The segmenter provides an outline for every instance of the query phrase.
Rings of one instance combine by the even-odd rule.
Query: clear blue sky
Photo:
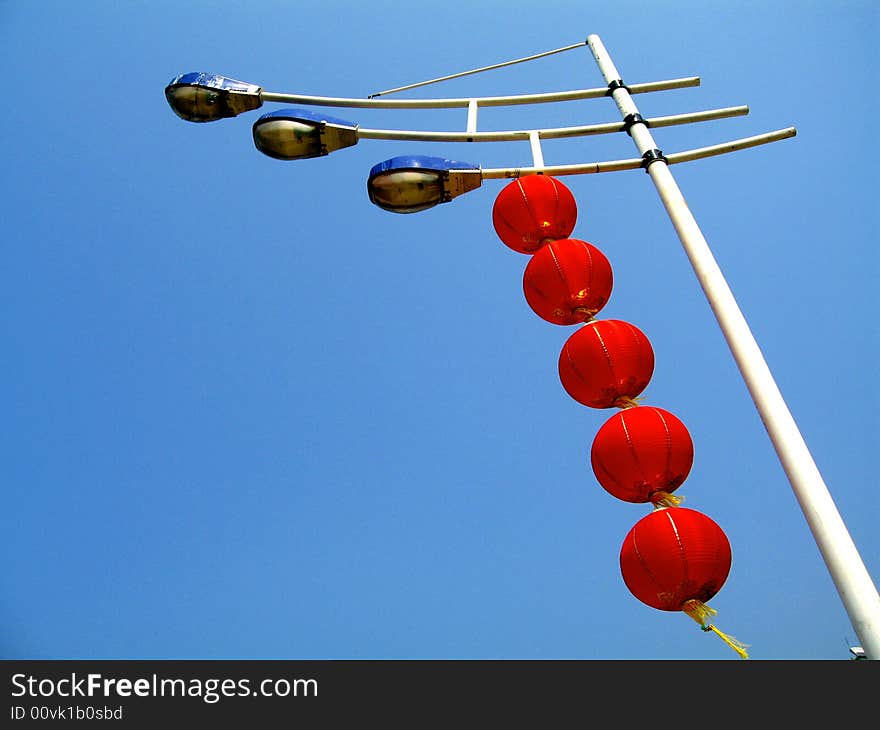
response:
[[[738,659],[731,650],[684,615],[649,609],[626,590],[617,565],[622,538],[648,507],[616,501],[597,484],[589,465],[589,444],[610,413],[580,406],[559,385],[556,358],[571,329],[548,324],[529,310],[521,290],[526,257],[503,246],[492,228],[491,211],[501,180],[419,215],[394,215],[370,204],[364,184],[371,165],[401,153],[437,154],[490,167],[530,165],[529,144],[435,145],[370,141],[321,159],[281,163],[254,150],[250,127],[261,111],[213,124],[187,124],[167,108],[163,88],[177,73],[204,70],[259,84],[268,91],[353,97],[576,43],[598,33],[627,83],[700,75],[701,87],[636,96],[645,117],[747,104],[749,116],[655,131],[660,148],[670,153],[795,125],[795,139],[672,168],[769,364],[869,571],[880,578],[876,297],[878,277],[875,147],[878,10],[875,2],[445,2],[79,2],[7,0],[0,5],[0,65],[4,70],[2,211],[0,511],[0,654],[3,658]],[[650,337],[657,363],[643,402],[673,411],[688,427],[695,445],[695,467],[677,494],[720,524],[732,544],[733,564],[727,583],[712,601],[718,627],[748,644],[753,659],[848,659],[855,633],[750,397],[647,174],[635,171],[565,177],[579,205],[575,236],[597,245],[612,263],[616,287],[601,316],[631,321]],[[412,97],[496,95],[604,86],[590,52],[582,50],[408,93]],[[482,111],[482,130],[550,127],[620,120],[611,100]],[[621,134],[543,143],[547,165],[636,157],[630,138]],[[334,111],[365,126],[463,130],[464,112]]]

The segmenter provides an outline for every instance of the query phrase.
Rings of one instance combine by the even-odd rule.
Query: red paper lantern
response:
[[[613,272],[607,257],[597,248],[590,243],[577,239],[566,238],[547,243],[532,256],[525,269],[523,279],[523,291],[528,304],[537,315],[551,323],[561,325],[570,325],[590,320],[608,303],[613,285]]]
[[[612,495],[624,501],[635,503],[653,502],[657,504],[668,502],[670,496],[686,479],[693,465],[694,451],[692,439],[685,425],[673,414],[663,409],[651,406],[641,406],[620,411],[605,422],[595,436],[591,449],[591,464],[595,475],[601,486]]]
[[[493,224],[496,232],[504,244],[515,251],[526,254],[532,254],[548,241],[566,238],[573,232],[577,217],[577,206],[571,191],[562,183],[548,175],[528,175],[516,179],[503,188],[495,200],[492,213]]]
[[[635,597],[650,607],[666,611],[683,611],[686,603],[693,601],[703,605],[719,592],[728,577],[732,561],[730,544],[724,532],[712,519],[697,511],[680,507],[658,508],[637,522],[627,534],[620,551],[620,569],[626,586]]]
[[[641,330],[626,321],[609,319],[589,322],[572,334],[563,346],[558,363],[559,377],[566,392],[575,400],[584,405],[595,408],[626,407],[635,405],[634,399],[646,388],[653,374],[654,364],[654,353],[650,342]]]
[[[715,633],[743,659],[748,659],[747,645],[719,630],[710,620],[717,612],[706,603],[722,589],[729,574],[732,560],[730,544],[724,532],[712,519],[697,511],[679,507],[666,507],[657,509],[637,522],[624,539],[620,554],[620,567],[625,585],[637,599],[650,607],[670,612],[681,611],[700,624],[703,631]]]

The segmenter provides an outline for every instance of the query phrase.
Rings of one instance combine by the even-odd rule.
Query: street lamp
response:
[[[339,149],[355,145],[358,141],[357,126],[350,122],[308,110],[297,109],[275,111],[262,115],[254,124],[252,130],[255,145],[258,150],[271,157],[283,160],[294,160],[323,156]]]
[[[184,120],[194,122],[207,122],[236,116],[242,113],[256,109],[262,105],[261,90],[259,86],[213,74],[201,72],[193,72],[178,75],[165,88],[166,98],[173,111]]]
[[[473,164],[425,156],[399,156],[373,166],[367,180],[370,202],[393,213],[413,213],[444,203],[480,186],[483,179],[515,178],[530,175],[568,175],[644,169],[655,186],[715,316],[766,429],[858,637],[865,659],[880,659],[880,597],[755,340],[670,169],[675,164],[739,150],[796,136],[793,127],[703,148],[664,154],[651,135],[654,128],[738,116],[749,112],[743,106],[644,119],[632,98],[636,94],[700,85],[699,77],[626,85],[599,37],[592,33],[584,42],[539,54],[381,92],[364,99],[296,95],[266,92],[260,87],[213,74],[191,73],[175,77],[166,89],[167,100],[176,114],[187,121],[204,122],[235,116],[270,102],[311,106],[381,109],[467,109],[466,129],[456,132],[366,129],[351,123],[304,111],[270,112],[253,125],[256,148],[279,159],[298,159],[324,155],[366,139],[444,142],[528,141],[532,150],[533,166],[487,169]],[[588,45],[606,84],[598,88],[512,96],[429,99],[382,99],[378,97]],[[477,118],[479,108],[610,97],[623,117],[620,122],[559,128],[479,132]],[[630,159],[551,166],[544,165],[541,141],[626,131],[640,155]]]
[[[400,213],[412,213],[427,209],[450,200],[481,185],[482,177],[478,166],[468,163],[427,156],[398,156],[375,165],[370,172],[367,183],[369,199],[378,206],[388,211]]]

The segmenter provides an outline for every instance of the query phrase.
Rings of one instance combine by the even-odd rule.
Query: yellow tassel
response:
[[[703,602],[696,599],[691,599],[682,606],[682,611],[692,618],[695,621],[702,626],[706,625],[706,620],[712,616],[717,615],[717,611]]]
[[[583,316],[583,322],[586,324],[595,321],[595,315],[597,314],[598,310],[588,308],[584,307],[578,307],[573,310]]]
[[[743,659],[748,659],[749,657],[746,648],[747,646],[733,637],[725,634],[719,630],[713,624],[708,624],[703,630],[709,630],[715,633]]]
[[[640,406],[641,397],[635,398],[631,398],[627,396],[621,396],[614,401],[613,405],[619,408],[624,409]]]
[[[666,507],[677,507],[684,501],[684,497],[679,497],[668,493],[664,491],[655,491],[650,496],[650,500],[653,504],[655,509],[658,509]]]
[[[712,624],[707,622],[708,618],[717,614],[715,609],[696,599],[692,599],[683,604],[682,611],[688,615],[700,625],[703,631],[715,633],[743,659],[749,659],[748,654],[746,650],[748,645],[741,642],[734,637],[725,634]]]

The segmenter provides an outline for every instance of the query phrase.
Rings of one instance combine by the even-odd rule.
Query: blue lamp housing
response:
[[[482,181],[480,167],[469,163],[428,156],[398,156],[377,164],[371,169],[367,183],[369,199],[376,205],[390,212],[403,213],[413,213],[433,207],[438,204],[448,202],[459,195],[479,187]]]
[[[178,75],[165,88],[166,99],[174,112],[184,120],[194,122],[208,122],[236,116],[244,112],[256,109],[262,105],[261,90],[260,86],[204,72],[194,72]]]
[[[258,150],[271,157],[283,160],[295,160],[323,156],[342,148],[355,145],[358,141],[358,127],[353,123],[308,110],[300,109],[284,109],[263,114],[254,124],[252,129],[254,142]]]

